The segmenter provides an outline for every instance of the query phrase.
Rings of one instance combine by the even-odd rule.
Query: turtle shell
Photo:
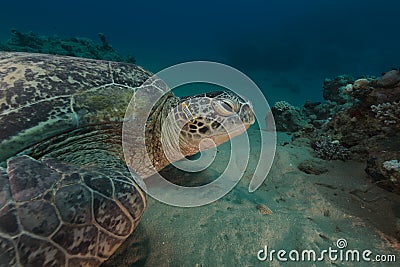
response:
[[[0,123],[2,127],[0,134],[0,163],[8,158],[40,141],[70,130],[83,127],[88,124],[95,125],[111,122],[122,121],[127,106],[132,97],[134,92],[151,74],[137,65],[78,58],[49,55],[24,53],[0,52]]]
[[[0,167],[0,266],[98,266],[110,256],[135,229],[145,209],[146,203],[144,194],[134,182],[122,160],[118,156],[118,152],[107,152],[111,150],[122,150],[120,142],[121,123],[124,117],[125,110],[135,91],[151,74],[138,66],[130,64],[40,54],[0,52],[0,123],[2,127],[0,134],[0,161],[7,167]],[[87,149],[94,153],[77,153],[79,149]]]
[[[36,160],[26,155],[14,158],[8,162],[8,169],[0,168],[0,266],[98,266],[114,253],[114,252],[133,231],[137,226],[145,208],[145,197],[138,187],[126,176],[119,172],[95,166],[74,167],[67,163],[52,159]]]

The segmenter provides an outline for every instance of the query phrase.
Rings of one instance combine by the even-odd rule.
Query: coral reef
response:
[[[333,80],[329,79],[325,79],[323,86],[323,95],[324,99],[330,101],[334,102],[338,104],[344,104],[348,102],[349,100],[349,96],[345,93],[346,87],[348,84],[352,84],[354,82],[354,78],[350,76],[346,75],[342,75],[335,78]]]
[[[99,44],[90,39],[77,37],[69,38],[63,38],[56,36],[41,36],[31,32],[27,33],[22,33],[14,29],[13,28],[11,38],[4,44],[0,44],[0,51],[12,51],[27,52],[42,53],[60,55],[80,57],[115,61],[131,63],[135,63],[136,61],[132,55],[123,56],[116,51],[114,49],[108,42],[104,34],[100,33],[98,35],[101,43]]]
[[[348,87],[354,82],[354,78],[350,76],[346,75],[342,75],[332,79],[325,79],[323,85],[323,92],[324,102],[306,102],[303,106],[302,110],[311,124],[318,128],[324,128],[333,115],[347,108],[352,105],[351,97],[347,93]]]
[[[378,185],[390,191],[400,193],[400,182],[399,172],[394,169],[387,169],[390,163],[394,164],[400,157],[400,71],[395,69],[383,74],[380,78],[372,77],[364,77],[356,80],[346,79],[341,76],[324,85],[325,98],[334,99],[346,99],[341,97],[342,93],[348,95],[347,102],[339,102],[343,104],[331,108],[330,113],[319,114],[325,123],[313,123],[312,113],[318,114],[315,109],[324,103],[312,106],[308,103],[304,108],[314,128],[313,131],[304,128],[299,132],[304,136],[308,136],[313,140],[312,145],[320,158],[330,158],[329,149],[340,151],[339,147],[335,148],[330,139],[319,140],[319,135],[329,136],[344,148],[348,149],[347,153],[353,159],[367,162],[366,172]],[[328,84],[337,90],[326,90]],[[345,84],[346,81],[351,83]]]
[[[400,80],[399,69],[393,69],[383,74],[381,78],[378,82],[378,85],[384,88],[392,88],[399,87],[400,85]]]
[[[375,117],[386,125],[392,125],[390,124],[396,125],[398,126],[400,122],[400,101],[395,103],[395,101],[391,103],[389,102],[376,105],[371,105],[371,110],[376,114]]]
[[[319,158],[321,158],[325,160],[342,160],[344,161],[350,159],[350,155],[348,149],[341,145],[339,140],[332,140],[330,136],[322,135],[311,143],[311,146],[314,150]]]
[[[381,77],[367,76],[356,79],[349,76],[343,75],[333,79],[325,79],[323,87],[324,102],[306,102],[302,108],[297,108],[281,102],[272,109],[277,123],[277,129],[297,131],[292,135],[292,144],[305,144],[309,143],[316,153],[317,157],[327,160],[345,160],[349,159],[366,162],[366,172],[376,184],[390,191],[400,194],[400,173],[399,169],[400,149],[400,69],[394,69],[385,73]],[[309,163],[297,166],[304,172],[310,172]],[[300,118],[304,124],[297,124],[296,127],[292,127],[294,118]],[[292,115],[295,110],[298,115]]]
[[[339,139],[356,152],[363,158],[367,158],[370,151],[374,151],[378,149],[385,150],[399,149],[398,144],[395,140],[399,140],[399,115],[400,110],[399,106],[400,100],[400,72],[396,70],[387,73],[379,79],[360,79],[355,81],[347,92],[353,101],[353,105],[336,114],[330,119],[328,133]],[[360,148],[364,146],[362,154]]]
[[[400,170],[400,162],[397,160],[389,160],[384,162],[383,161],[383,166],[386,170],[390,171],[395,170],[393,171],[399,172]]]
[[[285,101],[277,101],[271,109],[272,113],[274,117],[277,131],[294,132],[300,130],[306,123],[302,114],[300,110],[289,103]]]
[[[302,112],[306,117],[310,124],[311,124],[318,128],[324,128],[327,126],[327,122],[331,119],[334,114],[345,109],[351,105],[351,103],[347,103],[339,105],[335,102],[329,101],[331,100],[327,100],[323,102],[306,102],[302,108]]]
[[[273,107],[276,110],[280,112],[284,112],[285,111],[295,109],[295,107],[286,101],[279,101],[275,103]]]
[[[387,190],[395,193],[400,194],[400,164],[398,160],[400,157],[400,151],[395,152],[391,152],[382,154],[378,152],[371,153],[370,157],[367,161],[367,166],[365,170],[374,182],[381,187]]]

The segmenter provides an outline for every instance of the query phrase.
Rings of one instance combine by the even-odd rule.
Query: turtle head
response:
[[[218,91],[182,98],[174,109],[174,118],[180,130],[179,135],[180,150],[184,156],[192,155],[202,150],[207,149],[213,146],[217,146],[246,131],[254,122],[255,118],[250,102],[244,99],[238,95],[230,91]],[[214,142],[203,142],[200,150],[200,142],[206,139],[210,139]],[[203,144],[209,144],[208,146]]]
[[[207,149],[217,146],[246,131],[255,121],[255,117],[250,102],[230,91],[219,91],[179,98],[171,93],[165,95],[153,108],[151,115],[146,124],[146,145],[148,154],[156,170],[159,170],[173,162]]]

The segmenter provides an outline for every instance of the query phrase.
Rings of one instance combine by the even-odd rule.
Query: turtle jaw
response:
[[[244,133],[253,123],[245,123],[235,128],[233,128],[229,130],[224,133],[220,133],[215,135],[211,137],[210,138],[218,145],[222,144],[237,136],[238,136]]]

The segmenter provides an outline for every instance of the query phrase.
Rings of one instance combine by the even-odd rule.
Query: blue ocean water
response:
[[[298,105],[302,104],[306,99],[316,101],[322,98],[321,88],[324,78],[332,77],[343,74],[357,75],[377,75],[399,65],[400,55],[398,47],[400,41],[398,13],[400,2],[395,0],[376,1],[372,0],[360,1],[320,1],[316,0],[296,1],[264,1],[260,0],[240,1],[182,1],[178,0],[162,1],[110,1],[98,0],[76,1],[56,1],[44,0],[42,1],[7,1],[2,3],[0,14],[0,41],[5,41],[10,35],[10,29],[15,28],[23,32],[30,31],[45,35],[58,35],[64,37],[80,36],[96,39],[99,32],[104,33],[115,49],[124,53],[132,53],[137,59],[137,63],[154,72],[177,63],[192,60],[210,60],[229,64],[250,76],[261,88],[271,103],[283,99]]]

